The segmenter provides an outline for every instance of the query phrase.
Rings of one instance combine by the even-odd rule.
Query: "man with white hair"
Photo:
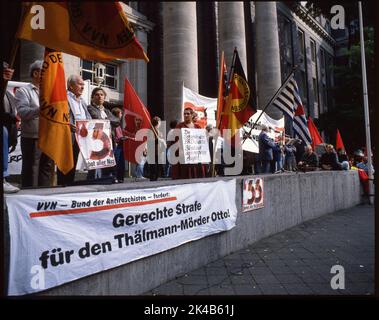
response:
[[[77,129],[75,122],[77,120],[82,120],[91,119],[91,115],[89,113],[87,109],[87,105],[82,96],[84,88],[84,82],[81,76],[77,75],[69,75],[67,82],[67,98],[69,106],[70,119],[70,123],[72,135],[72,140],[74,163],[74,167],[68,174],[64,174],[59,170],[57,170],[57,185],[69,185],[73,183],[75,178],[75,170],[79,153],[80,150],[75,138],[75,133]]]
[[[21,185],[23,187],[36,187],[38,182],[39,163],[41,155],[41,152],[38,147],[39,108],[39,89],[41,70],[43,62],[42,60],[36,60],[30,65],[29,69],[31,81],[27,86],[22,87],[17,90],[15,95],[16,99],[16,106],[18,114],[21,119],[21,146],[22,158]]]

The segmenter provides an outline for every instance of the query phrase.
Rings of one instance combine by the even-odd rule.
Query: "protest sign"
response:
[[[15,150],[11,153],[8,154],[8,171],[9,175],[21,175],[22,166],[22,162],[21,141],[21,130],[19,129],[17,133],[17,144]]]
[[[27,195],[6,195],[6,203],[8,208],[10,235],[10,265],[8,295],[18,295],[37,292],[105,270],[119,266],[178,246],[182,244],[233,228],[236,222],[237,210],[235,203],[236,187],[236,179],[233,180],[170,186],[140,190],[132,190],[47,196]]]
[[[76,138],[82,155],[84,159],[85,166],[88,170],[107,167],[112,167],[116,165],[113,149],[111,135],[111,126],[109,120],[77,120],[76,125],[77,129],[76,134]]]
[[[249,211],[264,207],[264,192],[263,179],[259,177],[254,178],[248,178],[243,180],[243,187],[242,208],[242,212]]]
[[[187,164],[208,163],[210,162],[210,156],[208,140],[205,129],[195,129],[181,128],[181,144],[183,159],[181,159],[181,163]]]

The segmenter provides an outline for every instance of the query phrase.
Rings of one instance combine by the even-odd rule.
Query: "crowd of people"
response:
[[[21,188],[25,188],[41,186],[51,186],[53,182],[54,162],[38,149],[39,99],[39,81],[43,61],[37,60],[30,65],[31,83],[17,90],[14,97],[7,92],[4,97],[3,136],[3,185],[5,193],[18,192],[19,188],[10,184],[5,179],[8,175],[8,153],[13,151],[17,143],[17,121],[21,119],[21,149],[22,155]],[[88,170],[87,181],[93,181],[102,178],[109,178],[114,183],[119,183],[124,181],[125,172],[124,143],[127,139],[131,143],[142,144],[136,141],[136,135],[141,126],[142,118],[137,115],[132,126],[128,127],[123,126],[123,112],[121,108],[115,107],[110,110],[105,105],[107,94],[103,87],[98,87],[92,90],[91,97],[91,102],[88,106],[82,96],[84,88],[84,81],[79,75],[69,75],[67,82],[67,96],[69,108],[74,167],[71,171],[65,174],[57,170],[57,184],[62,186],[71,185],[75,182],[76,166],[80,150],[75,135],[78,129],[75,124],[75,120],[101,119],[110,121],[111,127],[111,138],[116,162],[116,166],[99,169]],[[326,144],[321,155],[315,152],[311,145],[303,146],[301,140],[288,137],[277,143],[268,136],[269,127],[262,125],[260,134],[258,138],[259,148],[259,154],[255,154],[251,157],[244,157],[242,174],[256,174],[277,173],[287,171],[346,170],[357,168],[368,171],[367,158],[361,150],[356,151],[350,159],[344,150],[335,151],[333,145]],[[215,175],[223,176],[226,165],[223,160],[212,168],[212,164],[185,164],[180,162],[173,164],[169,161],[172,156],[178,157],[179,150],[171,151],[170,147],[178,141],[179,137],[174,135],[175,129],[192,128],[201,128],[196,112],[191,108],[185,108],[183,112],[183,122],[171,121],[166,141],[163,137],[160,118],[156,116],[150,119],[152,136],[141,142],[146,142],[145,147],[133,156],[132,174],[137,179],[149,179],[153,182],[159,178],[181,179],[209,177]],[[214,128],[208,124],[205,129],[208,139],[210,156],[212,161],[214,156]],[[3,68],[3,80],[11,80],[14,70],[9,68]],[[223,149],[221,144],[221,161]],[[148,153],[151,148],[153,154]]]
[[[345,150],[340,148],[336,151],[332,144],[323,144],[318,147],[317,154],[311,145],[306,145],[302,148],[302,140],[285,137],[284,142],[276,142],[267,135],[268,127],[262,124],[262,130],[259,136],[259,153],[258,166],[255,166],[257,173],[274,173],[286,171],[302,171],[300,172],[323,170],[339,170],[362,169],[368,173],[368,165],[367,157],[360,148],[349,158]],[[295,160],[299,157],[299,161]]]

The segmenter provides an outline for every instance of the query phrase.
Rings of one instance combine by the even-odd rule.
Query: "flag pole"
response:
[[[27,11],[22,3],[21,5],[21,11],[19,23],[18,28],[16,32],[14,40],[13,39],[10,55],[9,64],[8,68],[14,69],[13,68],[16,56],[17,53],[20,46],[20,41],[18,37],[17,36],[24,20]],[[8,80],[3,80],[3,85],[1,88],[0,96],[3,101],[5,95],[7,86],[8,84]],[[3,68],[4,70],[4,65]]]
[[[216,128],[218,129],[220,125],[221,121],[222,111],[221,109],[224,104],[220,100],[224,101],[224,96],[223,94],[221,98],[220,95],[221,88],[225,84],[221,82],[224,77],[224,71],[223,73],[224,67],[224,51],[222,51],[220,67],[219,71],[219,79],[218,98],[217,102],[216,123]],[[215,138],[215,141],[212,152],[213,153],[212,162],[212,177],[216,176],[215,175],[215,156],[217,143],[219,135],[219,133],[217,130],[217,134]]]
[[[275,99],[276,99],[283,87],[285,87],[290,80],[295,71],[298,67],[298,65],[295,65],[292,69],[291,73],[288,76],[284,82],[279,88],[274,95],[266,105],[259,116],[258,117],[256,121],[255,121],[247,135],[244,136],[242,143],[244,143],[246,139],[250,136],[252,131],[256,125],[258,121],[263,114],[266,109],[270,106]]]
[[[234,70],[235,60],[236,59],[237,47],[235,47],[232,60],[232,64],[230,68],[230,71],[227,83],[229,87],[230,83],[232,74]],[[220,116],[220,120],[217,128],[219,131],[220,126],[222,122],[223,113],[221,110]],[[227,89],[226,96],[228,95],[228,88],[225,89]]]
[[[369,204],[374,204],[372,199],[373,195],[373,176],[372,163],[371,140],[370,131],[369,112],[368,95],[367,82],[366,67],[365,56],[364,39],[363,26],[362,9],[362,5],[361,1],[358,2],[359,16],[360,42],[361,52],[362,77],[363,91],[364,108],[365,122],[366,140],[367,160],[368,167],[369,187]]]
[[[212,172],[212,177],[216,176],[215,175],[215,162],[214,164],[215,158],[215,153],[218,139],[219,135],[219,129],[221,125],[222,122],[223,112],[224,114],[223,110],[221,110],[220,115],[220,119],[217,125],[217,122],[216,124],[217,130],[217,134],[216,136],[214,145],[213,150]],[[235,47],[233,54],[232,61],[229,74],[227,83],[228,85],[229,86],[234,69],[237,52],[237,47]],[[226,88],[226,96],[228,93],[228,88]],[[221,66],[220,69],[221,71],[223,66]],[[225,105],[225,101],[224,100],[223,106]],[[222,76],[220,73],[220,77]],[[224,54],[224,52],[221,53]],[[225,100],[225,98],[222,99]]]

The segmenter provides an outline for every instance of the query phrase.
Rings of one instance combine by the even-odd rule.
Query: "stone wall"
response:
[[[178,275],[191,271],[219,258],[245,247],[263,238],[284,230],[308,220],[339,210],[355,206],[360,203],[360,183],[357,171],[338,171],[322,172],[295,173],[272,175],[263,175],[265,199],[263,208],[245,213],[241,213],[241,205],[243,176],[207,179],[146,182],[112,185],[80,186],[54,189],[54,194],[78,192],[95,192],[147,188],[197,182],[210,182],[220,179],[228,180],[233,178],[237,179],[236,205],[238,210],[236,227],[229,231],[216,234],[191,242],[161,253],[138,260],[116,268],[83,278],[43,292],[38,295],[138,295],[150,290],[157,286],[168,281]],[[19,193],[44,195],[51,194],[51,189],[22,190]]]

